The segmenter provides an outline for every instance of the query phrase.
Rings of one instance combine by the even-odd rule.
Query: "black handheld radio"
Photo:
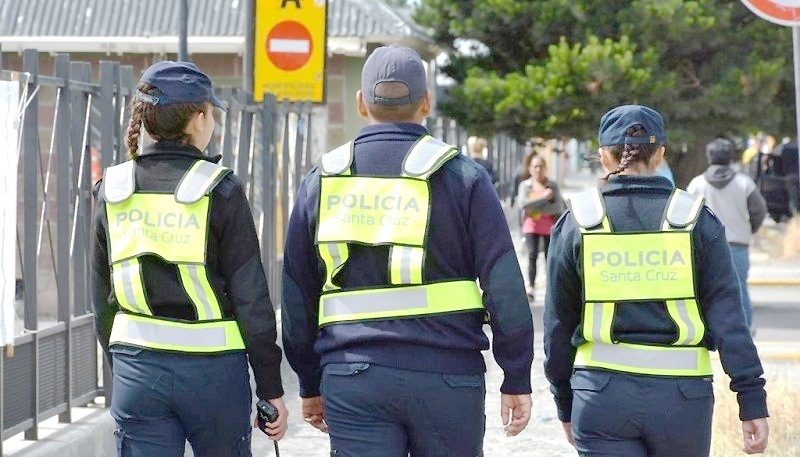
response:
[[[277,408],[270,403],[264,400],[259,400],[256,405],[257,415],[257,424],[260,430],[266,434],[268,434],[266,430],[266,423],[271,423],[277,420],[279,415]],[[273,441],[276,457],[280,457],[280,455],[277,441]]]

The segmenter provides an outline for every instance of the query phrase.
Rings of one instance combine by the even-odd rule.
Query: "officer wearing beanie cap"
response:
[[[276,322],[260,257],[258,239],[242,182],[229,170],[204,153],[214,131],[213,110],[225,107],[214,94],[211,79],[191,62],[159,61],[145,70],[132,97],[126,141],[131,159],[107,168],[95,192],[91,284],[96,334],[112,368],[115,388],[110,412],[118,424],[115,433],[118,456],[183,457],[187,439],[197,456],[250,456],[252,397],[247,363],[255,376],[256,395],[276,407],[280,417],[265,427],[272,440],[280,440],[286,430],[287,418],[280,373],[281,352],[276,343]],[[155,142],[139,150],[140,136],[143,128]]]
[[[298,375],[304,421],[330,434],[331,453],[340,456],[482,456],[485,403],[484,361],[481,352],[490,346],[482,327],[487,316],[493,335],[492,350],[506,377],[500,388],[503,422],[507,435],[516,435],[526,427],[531,414],[530,375],[533,353],[533,325],[520,270],[502,209],[486,170],[453,147],[431,136],[423,124],[431,108],[424,63],[415,50],[397,45],[375,48],[363,66],[360,90],[355,94],[359,113],[367,122],[355,139],[325,154],[318,165],[302,180],[289,222],[284,249],[282,320],[284,349],[291,366]]]
[[[699,197],[671,186],[667,179],[653,174],[664,158],[667,137],[663,117],[653,109],[642,105],[625,105],[613,108],[601,117],[598,133],[600,162],[607,173],[598,186],[570,198],[569,208],[552,229],[549,255],[544,320],[545,371],[567,439],[582,456],[644,457],[649,456],[708,457],[710,450],[713,405],[712,370],[709,352],[716,349],[738,399],[746,454],[764,453],[768,441],[767,410],[763,370],[745,320],[736,275],[722,225]]]

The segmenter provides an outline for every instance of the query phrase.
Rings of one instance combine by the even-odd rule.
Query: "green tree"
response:
[[[421,0],[414,18],[432,29],[436,41],[453,49],[456,38],[476,40],[488,47],[488,53],[476,55],[454,53],[445,71],[458,82],[440,107],[468,128],[509,132],[520,140],[531,136],[595,138],[598,117],[609,108],[623,103],[638,103],[656,107],[666,118],[669,140],[669,160],[682,185],[705,167],[704,144],[717,135],[740,137],[759,129],[778,135],[794,135],[794,118],[791,29],[772,24],[754,15],[737,0],[549,0],[529,1],[504,0],[478,1],[448,0]]]

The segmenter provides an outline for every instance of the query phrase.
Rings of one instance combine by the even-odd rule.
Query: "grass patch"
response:
[[[797,386],[799,381],[767,376],[768,405],[770,414],[769,423],[770,430],[768,447],[765,455],[772,457],[800,457],[800,397]],[[722,374],[715,378],[715,402],[711,453],[711,457],[730,457],[744,455],[741,423],[738,419],[738,406],[734,393],[728,389],[728,377]]]

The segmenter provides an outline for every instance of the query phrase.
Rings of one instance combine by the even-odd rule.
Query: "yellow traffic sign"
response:
[[[326,24],[327,2],[323,0],[256,0],[255,12],[254,75],[254,96],[256,101],[262,100],[265,92],[273,93],[278,100],[324,102],[324,94],[326,43]]]

